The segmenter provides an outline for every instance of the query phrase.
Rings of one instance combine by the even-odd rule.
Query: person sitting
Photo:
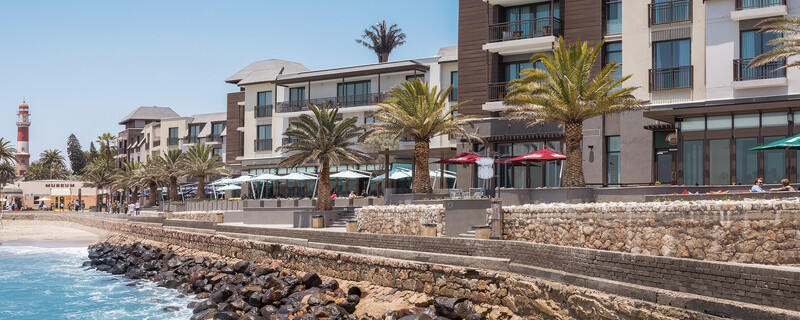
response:
[[[337,194],[334,192],[332,192],[331,197],[333,199],[337,199]]]
[[[351,191],[348,196],[348,198],[355,198],[356,196],[354,192],[355,191]]]
[[[751,188],[750,191],[753,192],[765,192],[765,191],[762,186],[763,186],[764,181],[762,180],[764,179],[760,177],[755,179],[754,184]]]
[[[789,179],[782,179],[781,182],[782,186],[777,188],[773,188],[769,190],[771,191],[797,191],[788,183],[790,182]]]

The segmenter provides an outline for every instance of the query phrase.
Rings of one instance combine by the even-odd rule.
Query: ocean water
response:
[[[196,299],[192,297],[179,298],[177,290],[156,287],[153,283],[145,280],[133,280],[80,266],[87,259],[87,247],[54,247],[32,246],[26,244],[10,245],[6,244],[0,245],[0,319],[189,319],[193,311],[185,306]],[[179,307],[178,312],[164,312],[163,309],[168,306]],[[138,282],[137,286],[126,286],[134,282]]]

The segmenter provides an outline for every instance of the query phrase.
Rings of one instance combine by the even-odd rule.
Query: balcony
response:
[[[276,103],[276,112],[280,113],[308,111],[308,104],[319,105],[325,104],[332,105],[336,105],[342,108],[365,106],[374,105],[383,101],[385,94],[376,93],[360,95],[350,95],[342,97],[336,97],[316,98],[308,100],[286,101]]]
[[[286,145],[290,143],[293,143],[299,140],[297,138],[293,138],[285,137],[286,138],[282,138],[282,145]]]
[[[254,140],[254,147],[255,151],[268,151],[272,150],[272,139],[256,139],[258,140]]]
[[[678,66],[669,68],[649,69],[649,91],[652,92],[677,89],[692,88],[693,84],[693,66]]]
[[[154,149],[155,147],[159,147],[161,143],[161,142],[160,138],[156,138],[155,140],[154,138],[153,144]]]
[[[490,102],[499,101],[503,101],[508,91],[508,82],[503,82],[499,83],[490,83],[488,86],[488,100],[486,100]]]
[[[488,43],[482,47],[484,50],[502,55],[506,55],[547,51],[551,50],[556,37],[561,36],[563,31],[561,20],[555,17],[547,17],[528,20],[498,23],[490,25],[488,29]]]
[[[734,78],[733,89],[745,89],[778,86],[784,86],[787,84],[786,79],[786,70],[783,68],[786,64],[786,60],[772,62],[748,69],[748,65],[753,58],[737,59],[733,61]]]
[[[179,142],[179,138],[177,137],[169,137],[167,140],[167,145],[170,146],[178,146]]]
[[[272,105],[259,105],[255,106],[255,118],[269,117],[272,116]]]
[[[735,7],[735,11],[731,12],[731,19],[735,21],[757,19],[783,16],[787,15],[787,11],[786,0],[736,0]]]
[[[683,1],[675,1],[656,3],[652,3],[648,5],[649,19],[649,25],[652,26],[684,22],[690,22],[692,18],[692,2],[688,0]]]
[[[199,143],[199,137],[197,136],[187,136],[185,139],[188,144],[195,144]]]
[[[209,141],[212,142],[222,143],[223,142],[223,138],[221,135],[217,134],[215,135],[213,134],[209,136]]]

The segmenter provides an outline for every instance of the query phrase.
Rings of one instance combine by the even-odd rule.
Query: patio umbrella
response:
[[[295,195],[297,195],[297,190],[299,182],[299,181],[310,180],[316,180],[316,178],[311,176],[295,172],[285,175],[280,177],[281,180],[291,180],[296,181]],[[287,186],[287,194],[288,192],[288,184]]]
[[[330,175],[330,178],[350,179],[369,178],[371,176],[348,170],[334,174]]]
[[[791,137],[779,140],[763,145],[754,147],[749,149],[750,151],[767,150],[777,149],[792,150],[800,150],[800,135],[796,135]]]
[[[440,160],[433,163],[454,164],[474,164],[478,158],[481,158],[482,156],[478,154],[469,152],[466,152],[455,155],[457,156]]]
[[[51,201],[51,199],[47,197],[43,197],[41,198],[40,198],[36,201]]]
[[[511,158],[503,162],[504,164],[513,163],[540,162],[542,163],[550,161],[557,161],[566,159],[565,155],[549,149],[544,148],[527,154]],[[542,174],[542,186],[545,186],[545,174]],[[561,174],[559,172],[559,177]],[[563,165],[562,168],[563,171]]]
[[[225,186],[218,188],[217,191],[222,191],[235,190],[239,190],[243,189],[239,186],[233,185],[225,185]]]
[[[392,169],[389,174],[389,179],[392,180],[397,180],[401,179],[410,178],[412,177],[410,171],[400,170],[396,169]],[[374,181],[380,181],[384,179],[385,179],[384,175],[380,175],[371,179]]]
[[[232,179],[229,184],[234,184],[239,185],[248,182],[252,179],[252,177],[248,175],[242,175],[242,176]]]
[[[251,179],[251,181],[265,181],[262,185],[261,191],[259,195],[259,198],[263,198],[263,195],[266,184],[266,181],[269,181],[281,179],[281,176],[269,173],[265,173],[260,175],[259,175]]]
[[[233,183],[234,180],[229,178],[222,178],[208,184],[210,186],[221,185],[225,185]]]

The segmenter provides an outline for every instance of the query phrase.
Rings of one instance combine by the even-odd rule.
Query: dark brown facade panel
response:
[[[235,92],[227,94],[227,120],[226,125],[227,129],[226,142],[226,162],[230,164],[236,164],[241,163],[236,158],[243,155],[243,151],[241,147],[241,134],[237,129],[243,119],[239,111],[239,102],[243,102],[245,99],[245,92]]]
[[[488,32],[487,13],[488,4],[480,0],[459,0],[459,7],[458,53],[459,61],[459,100],[468,101],[461,109],[462,114],[484,115],[488,114],[482,110],[481,106],[486,100],[487,71],[489,70],[487,64],[487,54],[481,47],[487,43]]]
[[[603,10],[602,5],[603,1],[591,0],[571,0],[563,2],[562,10],[564,18],[564,36],[567,41],[576,41],[587,42],[591,46],[597,45],[603,39],[603,19],[602,14]],[[597,59],[595,63],[594,70],[599,72],[601,65],[601,59]]]

